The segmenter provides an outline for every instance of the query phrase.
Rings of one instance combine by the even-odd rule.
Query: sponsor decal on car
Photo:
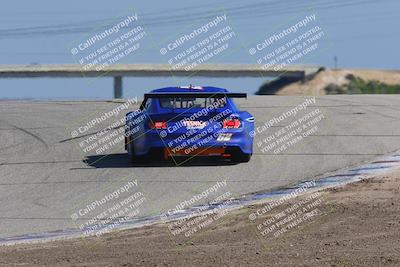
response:
[[[232,135],[231,133],[220,133],[217,139],[218,142],[222,142],[229,141],[231,139]]]
[[[202,129],[206,126],[206,122],[202,121],[191,121],[187,120],[189,121],[183,121],[183,125],[186,126],[187,129]]]

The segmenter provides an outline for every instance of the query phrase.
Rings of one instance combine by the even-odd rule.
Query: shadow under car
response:
[[[165,160],[150,158],[136,162],[131,162],[128,157],[127,153],[118,153],[114,154],[90,155],[83,159],[84,163],[91,167],[98,168],[118,168],[141,167],[183,167],[206,166],[217,166],[232,165],[236,165],[237,163],[229,160],[223,159],[216,157],[176,157]]]

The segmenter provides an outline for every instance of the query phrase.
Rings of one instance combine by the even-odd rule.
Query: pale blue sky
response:
[[[160,1],[88,1],[14,0],[16,1],[3,1],[0,11],[0,64],[37,64],[76,63],[76,59],[70,53],[71,47],[90,36],[97,29],[103,25],[112,25],[132,10],[136,10],[140,21],[145,24],[148,35],[143,43],[144,48],[133,56],[122,60],[126,63],[166,63],[166,58],[159,53],[161,46],[178,37],[187,29],[192,29],[208,20],[207,17],[219,10],[223,10],[229,15],[229,22],[237,36],[230,44],[229,51],[213,59],[209,62],[231,63],[255,63],[255,59],[249,55],[248,50],[251,46],[261,41],[276,30],[291,26],[294,22],[308,14],[315,13],[318,21],[325,34],[325,38],[320,41],[318,50],[310,56],[303,58],[297,63],[333,66],[333,57],[337,54],[340,68],[374,68],[399,69],[400,54],[397,50],[400,36],[399,21],[400,1],[392,0],[375,1],[365,0],[313,0],[225,1],[205,0],[197,2],[180,0]],[[110,98],[112,94],[112,82],[111,78],[91,79],[0,79],[0,98],[73,99]],[[201,79],[129,78],[124,80],[125,97],[140,95],[145,91],[159,87],[190,83],[200,85],[215,85],[238,91],[255,92],[264,79]]]

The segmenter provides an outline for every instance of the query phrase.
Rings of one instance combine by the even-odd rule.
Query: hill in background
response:
[[[316,95],[339,94],[400,94],[400,71],[368,70],[334,70],[322,68],[315,73],[307,76],[303,79],[288,77],[281,77],[268,82],[262,85],[256,94],[261,95]]]

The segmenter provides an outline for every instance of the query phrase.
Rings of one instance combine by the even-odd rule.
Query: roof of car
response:
[[[228,90],[223,88],[214,87],[204,86],[182,86],[178,87],[168,87],[152,90],[151,93],[160,92],[228,92]]]

